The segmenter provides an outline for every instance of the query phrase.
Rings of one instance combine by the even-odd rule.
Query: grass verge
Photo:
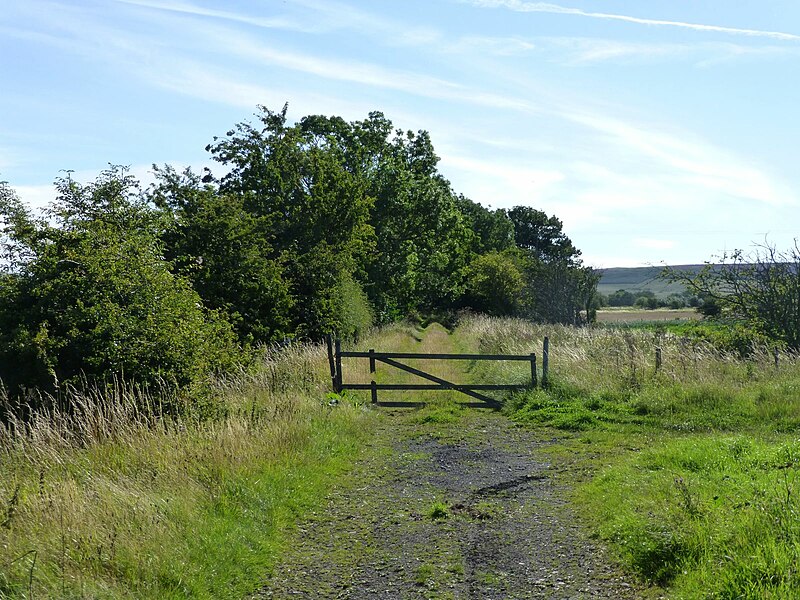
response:
[[[646,581],[666,588],[674,598],[800,598],[800,484],[800,363],[794,355],[779,354],[777,364],[773,350],[753,348],[745,359],[737,346],[715,344],[710,340],[659,329],[576,329],[553,326],[536,326],[520,321],[477,318],[463,322],[460,335],[473,338],[484,352],[526,353],[540,349],[544,335],[551,339],[551,387],[510,397],[504,410],[513,419],[526,426],[542,426],[564,430],[563,442],[550,450],[568,456],[578,477],[573,498],[596,536],[606,541],[625,565]],[[487,378],[512,380],[526,376],[520,365],[487,365]],[[656,368],[656,348],[660,349],[662,363]]]
[[[142,399],[123,389],[116,395],[82,399],[81,422],[60,413],[40,414],[28,428],[10,426],[0,432],[0,460],[4,474],[0,483],[0,597],[187,598],[239,598],[258,588],[295,521],[321,502],[330,486],[354,461],[375,417],[353,402],[327,403],[327,363],[322,348],[298,345],[280,353],[267,354],[260,371],[219,384],[221,415],[212,419],[160,418],[141,412]]]

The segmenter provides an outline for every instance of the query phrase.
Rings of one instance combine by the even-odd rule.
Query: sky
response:
[[[354,121],[380,110],[399,128],[430,131],[441,171],[455,191],[494,209],[526,204],[559,218],[588,266],[607,267],[702,263],[739,248],[750,252],[760,243],[788,249],[800,233],[800,3],[795,0],[567,0],[551,3],[516,0],[0,0],[0,176],[27,202],[38,207],[54,198],[52,182],[69,169],[79,181],[89,182],[108,164],[128,165],[146,183],[153,163],[214,169],[204,146],[240,122],[253,120],[259,104],[278,111],[288,101],[290,121],[311,114],[338,115]]]

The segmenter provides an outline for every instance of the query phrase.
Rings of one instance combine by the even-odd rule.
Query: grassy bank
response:
[[[148,402],[133,390],[120,389],[112,394],[80,396],[80,415],[40,414],[29,427],[0,429],[0,597],[239,598],[256,589],[282,545],[285,533],[299,517],[318,505],[335,478],[349,467],[370,430],[371,414],[349,401],[330,406],[327,397],[330,383],[324,351],[321,347],[298,345],[278,353],[267,353],[258,372],[219,383],[219,416],[213,419],[159,418],[139,408]]]
[[[501,321],[477,318],[464,323],[460,334],[474,339],[484,352],[540,352],[543,336],[551,338],[551,388],[512,398],[505,408],[510,417],[527,426],[547,426],[575,432],[557,451],[570,455],[578,472],[592,473],[576,489],[575,498],[596,535],[609,542],[626,565],[646,580],[666,587],[673,598],[796,598],[800,593],[800,518],[800,440],[800,364],[794,356],[780,354],[777,368],[772,350],[757,350],[746,359],[717,350],[711,343],[658,330],[578,329],[536,326],[520,321]],[[524,379],[526,371],[517,364],[493,366],[486,376]],[[656,369],[656,347],[661,348],[662,364]]]

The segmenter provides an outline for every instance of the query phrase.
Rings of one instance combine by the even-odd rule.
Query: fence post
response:
[[[332,336],[329,334],[325,336],[329,364],[332,384],[334,391],[336,391],[337,385],[337,375],[336,368],[334,360],[333,345]]]
[[[375,351],[374,349],[369,349],[369,361],[370,373],[373,374],[376,372],[376,363],[374,355]],[[375,380],[373,379],[371,382],[371,400],[373,404],[377,404],[378,400],[377,389]]]
[[[655,352],[655,372],[658,373],[662,365],[662,351],[661,347],[656,347]]]
[[[530,363],[531,373],[531,387],[536,389],[537,385],[537,381],[536,358],[536,353],[531,353]]]
[[[373,349],[369,349],[369,361],[370,373],[375,373],[376,371],[376,363],[374,355],[375,354],[375,350]]]
[[[542,388],[546,388],[549,383],[549,337],[545,335],[543,342],[543,349],[542,372]]]
[[[773,351],[774,353],[774,359],[775,369],[778,370],[779,368],[779,348],[776,346]]]
[[[335,356],[336,378],[336,393],[341,393],[342,389],[342,374],[341,351],[341,340],[337,337],[335,341]]]

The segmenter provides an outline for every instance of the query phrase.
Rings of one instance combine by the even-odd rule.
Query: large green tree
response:
[[[271,245],[271,219],[258,216],[245,209],[242,195],[221,192],[212,184],[202,184],[198,175],[189,170],[179,173],[169,166],[162,168],[154,167],[158,179],[147,195],[166,214],[164,235],[166,258],[171,261],[176,272],[187,277],[208,307],[225,313],[235,328],[242,343],[251,344],[270,342],[291,333],[293,327],[290,321],[294,303],[281,259]]]
[[[580,253],[563,231],[563,223],[554,216],[550,216],[539,210],[526,206],[516,206],[508,211],[507,215],[513,224],[515,241],[517,246],[526,250],[534,257],[544,262],[556,262],[565,260],[569,262],[574,262],[578,260]]]
[[[241,123],[206,148],[229,171],[218,181],[220,194],[236,196],[244,210],[257,219],[269,245],[265,250],[270,258],[283,265],[283,277],[288,284],[291,297],[289,321],[295,333],[314,337],[327,332],[353,329],[356,325],[342,322],[343,316],[355,314],[340,304],[352,300],[336,291],[343,285],[357,284],[363,273],[363,266],[375,247],[373,227],[368,222],[373,201],[362,178],[346,165],[345,156],[338,131],[320,127],[305,127],[303,123],[288,124],[285,105],[279,113],[260,106],[259,124]]]

